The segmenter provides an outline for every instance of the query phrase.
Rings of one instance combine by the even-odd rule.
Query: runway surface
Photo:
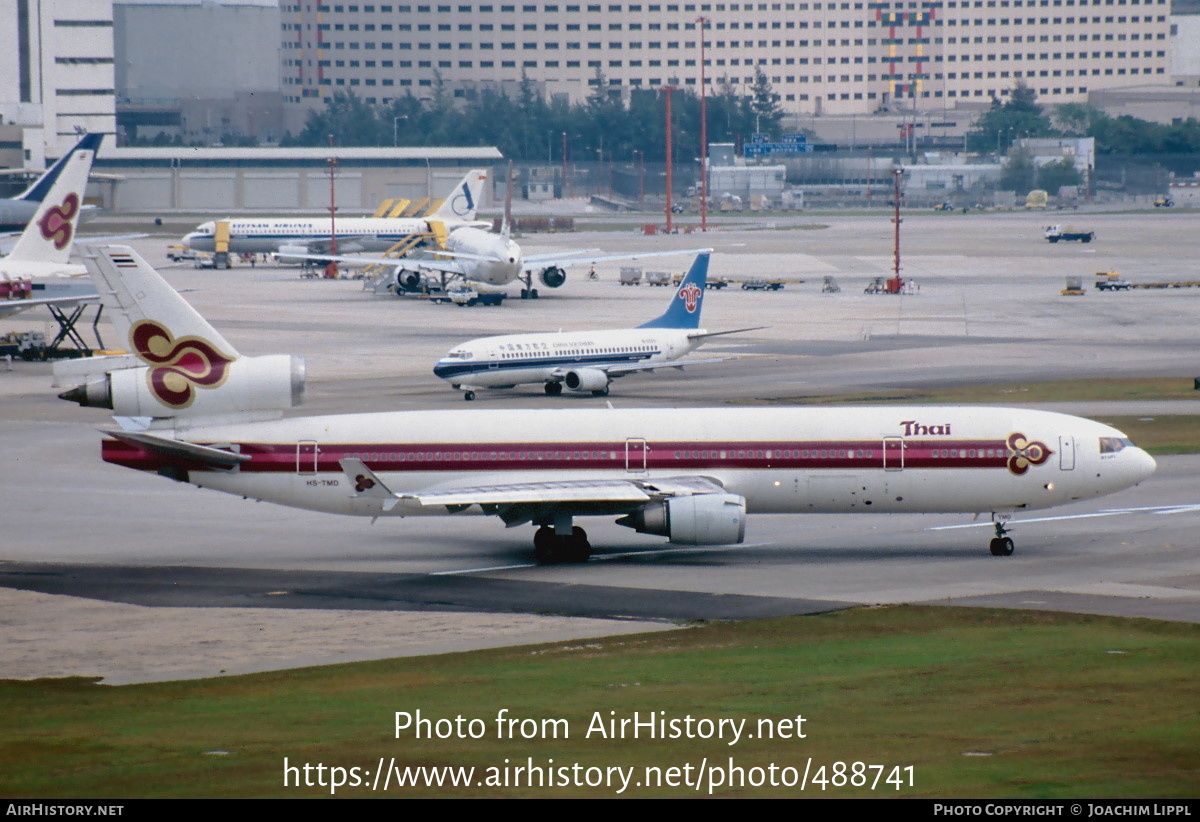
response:
[[[1036,608],[1200,621],[1200,555],[1194,535],[1200,523],[1200,456],[1160,457],[1158,474],[1137,488],[1099,500],[1028,515],[1015,527],[1016,555],[1001,560],[987,554],[990,524],[952,516],[752,516],[742,546],[688,548],[641,536],[600,517],[586,524],[597,555],[583,566],[536,567],[531,560],[531,528],[507,529],[491,518],[365,522],[254,503],[102,464],[97,453],[106,414],[56,400],[46,365],[19,363],[0,375],[0,430],[7,459],[0,486],[5,512],[0,587],[57,595],[11,605],[54,621],[60,595],[120,603],[145,618],[121,622],[122,636],[171,630],[172,620],[195,621],[222,609],[322,611],[331,619],[357,612],[562,615],[563,637],[604,633],[593,618],[617,619],[622,630],[680,620],[735,619],[903,601]],[[715,232],[712,276],[789,277],[782,292],[710,291],[704,325],[711,330],[767,324],[766,330],[716,339],[700,353],[737,357],[724,363],[619,380],[607,400],[620,408],[775,403],[828,394],[1023,380],[1146,376],[1200,377],[1196,343],[1200,288],[1060,297],[1064,276],[1117,268],[1128,280],[1200,279],[1182,254],[1195,217],[1150,212],[1079,216],[1099,237],[1091,246],[1049,245],[1040,237],[1041,214],[915,216],[905,221],[905,273],[921,285],[918,295],[863,295],[867,280],[890,272],[890,227],[885,216],[799,218],[776,230]],[[511,300],[499,308],[462,309],[367,295],[356,282],[301,281],[293,268],[210,271],[164,266],[163,274],[245,354],[296,353],[309,360],[310,400],[303,413],[460,408],[463,399],[429,372],[434,360],[456,343],[475,336],[526,330],[623,327],[660,314],[669,290],[619,287],[614,263],[596,283],[577,277],[536,301]],[[574,245],[615,250],[669,245],[695,248],[697,238],[586,232],[523,240],[530,252]],[[480,392],[475,408],[594,407],[606,401],[586,396],[546,397],[534,386],[509,392]],[[1094,416],[1196,414],[1200,401],[1053,405],[1056,410]],[[133,242],[156,265],[172,237]],[[31,312],[6,322],[5,329],[43,328],[46,319]],[[330,656],[298,644],[292,665]],[[301,636],[276,623],[276,644],[301,643]],[[826,274],[836,276],[842,293],[820,293]],[[3,645],[28,638],[0,635],[0,660],[10,658]],[[61,663],[62,652],[46,646],[45,657]],[[59,632],[74,630],[67,615]]]

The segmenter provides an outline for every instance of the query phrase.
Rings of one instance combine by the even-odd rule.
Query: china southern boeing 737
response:
[[[697,257],[662,315],[633,329],[504,335],[476,339],[455,347],[434,366],[434,374],[464,391],[465,400],[474,400],[476,389],[507,389],[523,384],[543,384],[546,395],[557,396],[564,390],[590,393],[595,396],[607,396],[612,379],[637,372],[720,361],[725,358],[680,360],[710,337],[756,329],[743,329],[709,333],[699,328],[711,250],[706,250]]]
[[[989,546],[995,556],[1014,551],[1004,523],[1011,514],[1110,494],[1137,484],[1154,473],[1155,461],[1119,431],[1101,423],[1057,413],[1012,408],[957,406],[824,407],[414,411],[283,418],[282,412],[303,400],[304,361],[288,356],[243,357],[128,247],[110,246],[92,251],[89,265],[118,332],[137,360],[99,358],[78,386],[60,396],[84,405],[114,409],[118,422],[101,444],[104,461],[236,495],[310,510],[369,517],[495,515],[508,526],[535,525],[534,554],[542,562],[585,561],[592,548],[576,517],[611,516],[622,525],[688,546],[742,543],[749,514],[991,512],[996,534]]]

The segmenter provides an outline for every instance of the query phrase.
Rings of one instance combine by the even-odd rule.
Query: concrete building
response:
[[[329,158],[337,158],[333,189],[339,214],[353,216],[370,215],[384,198],[403,198],[415,200],[428,196],[442,196],[472,168],[490,168],[500,163],[500,153],[493,147],[457,148],[167,148],[113,147],[107,138],[95,161],[95,170],[122,178],[103,206],[111,210],[130,212],[191,212],[220,217],[234,212],[315,213],[328,208],[330,200]]]
[[[74,145],[82,132],[115,132],[114,67],[111,0],[0,0],[0,122],[17,127],[6,140],[11,154],[18,153],[13,143],[20,142],[18,165],[41,168]]]
[[[714,89],[723,82],[746,94],[758,68],[767,75],[786,112],[804,114],[870,114],[883,110],[942,111],[961,107],[982,108],[1006,94],[1019,79],[1035,90],[1043,104],[1086,101],[1089,91],[1146,83],[1169,84],[1169,0],[882,0],[878,2],[538,2],[322,3],[282,0],[284,105],[304,109],[343,89],[380,104],[405,93],[427,98],[438,81],[461,96],[484,84],[516,84],[523,74],[552,94],[580,101],[601,81],[612,94],[671,83],[698,89],[701,17],[705,19],[706,80]]]
[[[273,143],[282,135],[282,101],[280,91],[280,16],[278,0],[113,0],[118,123],[127,139],[151,138],[160,133],[209,144],[218,142],[226,135],[246,136]]]

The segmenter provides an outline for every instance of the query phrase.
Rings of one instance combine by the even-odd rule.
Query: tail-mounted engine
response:
[[[84,375],[86,381],[58,396],[83,406],[112,409],[117,416],[142,417],[219,417],[253,415],[260,418],[263,412],[277,412],[303,404],[306,390],[305,364],[303,358],[287,355],[268,355],[221,362],[198,362],[181,361],[161,366],[142,366],[102,371],[104,359],[97,360],[97,372]]]
[[[670,543],[692,545],[734,544],[743,543],[746,517],[745,499],[739,495],[719,494],[698,494],[690,496],[674,497],[647,505],[637,511],[617,520],[618,524],[632,528],[638,532],[668,537]]]

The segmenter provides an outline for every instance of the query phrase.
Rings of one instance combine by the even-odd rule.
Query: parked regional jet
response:
[[[610,409],[399,412],[282,418],[283,410],[304,401],[304,361],[288,356],[243,357],[129,247],[88,248],[90,270],[121,335],[143,365],[121,368],[110,357],[85,362],[84,382],[59,396],[84,406],[112,408],[120,425],[102,443],[103,460],[228,493],[305,509],[361,516],[496,515],[507,525],[535,524],[535,554],[541,562],[586,560],[591,548],[575,517],[614,516],[624,525],[683,545],[742,543],[748,513],[894,512],[991,513],[996,535],[989,546],[995,556],[1014,551],[1005,525],[1010,514],[1109,494],[1134,485],[1152,475],[1156,462],[1118,430],[1096,422],[1052,412],[971,406],[812,408]]]
[[[0,260],[0,318],[39,306],[73,305],[97,301],[99,297],[84,265],[69,263],[69,257],[83,203],[83,198],[95,151],[77,146],[55,169],[55,181],[44,194],[32,219],[25,228],[9,255]]]
[[[455,347],[434,366],[434,374],[464,391],[464,400],[474,400],[476,390],[484,388],[510,388],[523,384],[544,384],[545,393],[556,397],[565,388],[604,397],[613,378],[641,371],[721,361],[726,358],[680,360],[710,337],[753,330],[749,328],[710,333],[699,328],[711,249],[698,255],[662,315],[634,329],[504,335],[476,339]]]
[[[76,152],[87,150],[94,156],[103,138],[103,134],[85,134],[76,145],[52,166],[34,183],[17,197],[9,199],[0,199],[0,233],[12,233],[21,232],[31,221],[42,201],[46,199],[52,187],[62,171]],[[80,190],[80,207],[84,191]]]
[[[441,243],[447,232],[473,222],[487,177],[487,170],[477,168],[467,174],[435,212],[424,217],[336,218],[334,222],[339,250],[345,252],[386,251],[410,238],[425,234]],[[196,251],[215,253],[219,234],[227,229],[229,253],[275,253],[298,258],[328,252],[330,248],[331,226],[329,217],[281,217],[277,218],[245,218],[206,222],[182,239],[183,244]]]

